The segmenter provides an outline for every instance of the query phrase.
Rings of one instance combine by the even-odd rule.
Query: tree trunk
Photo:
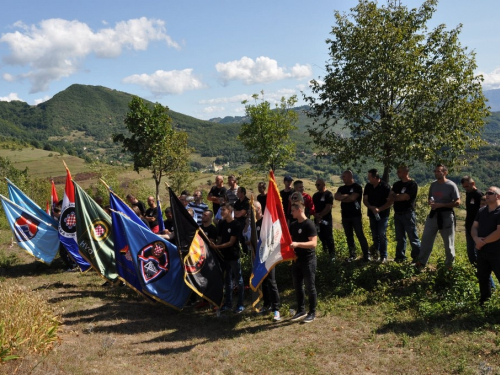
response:
[[[384,170],[382,178],[383,181],[389,184],[389,180],[390,166],[386,165],[384,166]]]

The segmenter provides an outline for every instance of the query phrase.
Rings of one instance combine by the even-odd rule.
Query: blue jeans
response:
[[[232,284],[237,281],[238,284],[238,303],[236,307],[243,306],[244,296],[244,286],[241,268],[240,259],[232,261],[224,261],[225,279],[225,306],[232,307]]]
[[[380,220],[376,220],[375,217],[369,217],[371,233],[372,233],[373,244],[375,251],[380,253],[380,259],[387,258],[387,239],[386,234],[388,222],[388,217],[380,217]]]
[[[362,216],[356,216],[358,217],[346,218],[342,218],[342,222],[344,230],[346,236],[346,240],[349,248],[349,252],[351,257],[356,257],[356,249],[354,239],[354,232],[355,232],[361,246],[364,258],[367,259],[369,258],[369,250],[368,243],[365,236],[363,231],[362,220]]]
[[[420,251],[421,244],[417,232],[416,213],[412,211],[401,213],[395,213],[394,218],[395,234],[397,243],[395,260],[402,261],[406,259],[406,236],[407,234],[411,247],[411,257],[413,261],[417,261]]]
[[[317,262],[315,254],[309,259],[300,260],[298,259],[292,262],[292,268],[293,284],[296,292],[297,306],[297,312],[305,312],[305,300],[304,283],[308,294],[309,306],[309,313],[315,313],[317,302],[317,294],[315,286],[315,277]]]

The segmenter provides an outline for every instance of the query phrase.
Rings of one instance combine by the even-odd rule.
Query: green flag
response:
[[[111,218],[78,184],[74,183],[75,189],[75,208],[77,231],[77,241],[80,253],[92,266],[96,270],[101,273],[102,276],[111,281],[115,281],[118,277],[115,258],[113,238],[111,230]]]

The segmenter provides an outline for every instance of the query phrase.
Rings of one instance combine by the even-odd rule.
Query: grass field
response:
[[[282,322],[273,323],[270,316],[255,315],[247,309],[241,316],[227,313],[218,318],[211,310],[184,309],[181,313],[159,304],[151,305],[126,287],[104,288],[102,279],[95,273],[65,273],[59,259],[51,267],[35,262],[15,245],[11,247],[10,233],[2,230],[0,234],[0,248],[6,255],[15,254],[19,260],[18,264],[1,270],[0,286],[12,283],[26,286],[46,300],[63,322],[58,341],[53,350],[43,354],[18,352],[23,358],[0,365],[0,373],[9,374],[309,374],[500,374],[500,311],[497,306],[485,311],[473,308],[446,311],[437,309],[429,311],[425,300],[416,306],[402,308],[401,300],[410,294],[399,288],[381,290],[376,285],[385,275],[397,273],[403,282],[416,284],[429,278],[438,280],[440,271],[433,268],[423,275],[416,274],[409,264],[330,264],[325,254],[318,250],[318,267],[317,282],[319,294],[318,317],[311,325],[289,322],[289,309],[294,307],[294,294],[287,264],[278,265],[277,279],[282,300]],[[342,272],[348,274],[347,280],[358,280],[347,294],[345,285],[338,285],[339,276]],[[465,261],[463,241],[459,240],[457,248],[459,266]],[[348,256],[343,243],[338,241],[340,257]],[[443,256],[438,243],[432,261],[437,262],[436,255]],[[248,307],[250,303],[248,294],[245,303]],[[471,287],[478,288],[472,280]]]

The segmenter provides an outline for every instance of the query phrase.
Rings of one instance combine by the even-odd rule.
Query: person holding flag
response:
[[[290,319],[294,321],[302,320],[306,323],[314,322],[317,302],[317,294],[315,286],[315,276],[317,264],[315,250],[317,243],[317,232],[314,223],[305,215],[305,205],[301,202],[294,202],[291,206],[291,212],[292,216],[295,221],[290,224],[290,233],[293,241],[289,246],[295,251],[297,258],[292,265],[293,284],[295,288],[297,301],[297,313]],[[309,302],[309,314],[305,310],[305,303],[304,282],[307,290]]]

